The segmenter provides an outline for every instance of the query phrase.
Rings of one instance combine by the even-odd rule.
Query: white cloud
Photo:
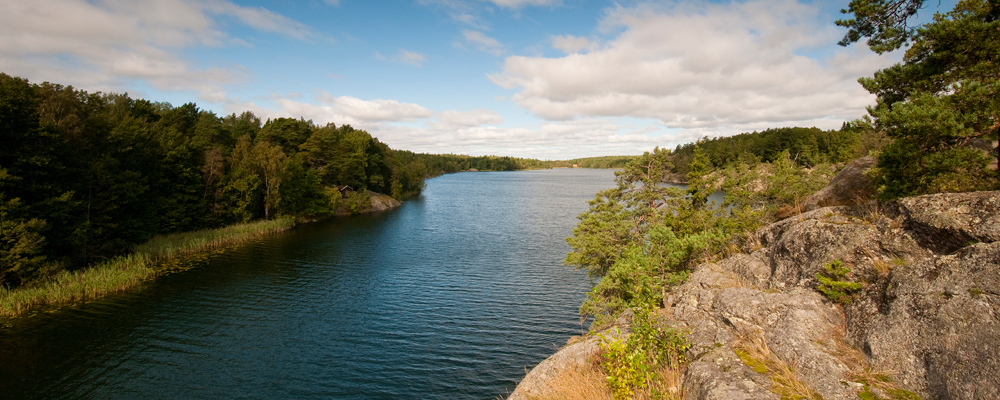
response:
[[[400,50],[396,56],[390,57],[386,57],[376,51],[375,56],[378,60],[389,61],[411,65],[417,67],[421,67],[426,60],[426,57],[418,53],[405,50]]]
[[[503,127],[505,120],[497,111],[483,109],[432,111],[420,105],[392,100],[365,100],[347,96],[335,97],[323,92],[311,102],[297,100],[291,95],[272,97],[277,109],[264,109],[252,103],[233,103],[234,110],[250,110],[262,118],[289,117],[311,120],[318,125],[333,123],[340,125],[348,124],[368,132],[393,148],[428,153],[450,153],[476,155],[512,155],[545,159],[567,159],[580,157],[617,154],[639,154],[663,143],[663,138],[650,137],[648,132],[663,129],[655,125],[634,126],[602,118],[584,118],[572,121],[543,122],[529,126]]]
[[[470,44],[476,49],[498,56],[502,53],[503,45],[497,40],[488,36],[481,32],[472,30],[466,30],[462,33],[466,43]]]
[[[243,23],[260,31],[276,33],[299,39],[303,39],[320,36],[312,28],[291,19],[262,8],[255,8],[243,7],[224,0],[214,0],[202,3],[205,10],[212,13],[231,16],[236,18]]]
[[[654,118],[671,127],[697,129],[707,133],[728,132],[737,127],[816,124],[827,128],[838,127],[841,121],[860,116],[873,98],[856,83],[857,76],[866,75],[892,61],[851,49],[831,50],[841,34],[816,8],[789,0],[754,0],[740,3],[673,2],[660,6],[647,5],[611,8],[598,28],[603,32],[621,32],[599,49],[585,39],[568,36],[555,37],[553,46],[569,54],[559,58],[513,56],[506,59],[503,72],[489,77],[501,87],[520,90],[512,100],[543,118],[557,120],[596,116]],[[827,54],[827,60],[804,56],[812,53]],[[577,54],[588,45],[590,53]]]
[[[552,38],[552,47],[567,54],[572,54],[580,52],[584,50],[592,50],[596,48],[596,44],[586,38],[569,35],[559,35]]]
[[[364,100],[349,96],[342,96],[336,97],[324,92],[316,97],[317,104],[293,100],[283,97],[275,97],[274,101],[279,106],[281,116],[301,117],[313,120],[320,124],[331,122],[338,124],[346,124],[357,125],[409,121],[432,117],[433,112],[417,104],[382,99]],[[267,111],[268,116],[276,113]]]
[[[643,131],[605,119],[586,119],[562,122],[544,122],[536,126],[504,127],[491,124],[458,127],[442,122],[447,111],[437,115],[439,119],[420,126],[409,124],[380,124],[356,127],[364,129],[392,147],[427,153],[450,153],[476,155],[510,155],[542,159],[567,159],[602,155],[639,154],[663,143],[663,138],[650,137]]]
[[[487,125],[498,125],[503,123],[504,119],[498,112],[490,110],[478,109],[477,110],[467,111],[446,110],[437,115],[437,121],[427,124],[435,129],[445,131],[471,127],[475,127]]]
[[[418,67],[421,66],[426,59],[423,55],[405,50],[401,50],[399,57],[400,61],[407,64],[413,65]]]
[[[75,86],[92,90],[123,90],[140,80],[159,90],[194,90],[204,99],[218,99],[223,96],[222,85],[246,80],[249,75],[243,67],[209,68],[194,67],[179,54],[183,49],[198,46],[218,46],[226,44],[245,44],[218,29],[218,18],[231,18],[260,31],[276,33],[298,39],[320,37],[313,30],[297,22],[264,9],[241,7],[224,0],[197,1],[183,0],[163,0],[136,2],[129,0],[33,0],[33,1],[0,1],[0,65],[0,70],[36,81],[72,82]]]

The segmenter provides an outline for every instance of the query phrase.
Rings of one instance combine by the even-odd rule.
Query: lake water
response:
[[[576,311],[591,283],[584,273],[561,264],[569,248],[564,241],[596,192],[613,186],[612,170],[561,169],[539,171],[462,173],[430,179],[424,194],[393,211],[302,225],[290,231],[200,260],[131,292],[19,320],[0,329],[0,399],[287,399],[495,399],[512,391],[525,372],[584,329]]]

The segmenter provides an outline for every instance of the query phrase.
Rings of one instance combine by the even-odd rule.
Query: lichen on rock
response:
[[[683,386],[686,399],[775,399],[786,397],[857,399],[859,394],[872,398],[977,399],[1000,398],[1000,268],[1000,192],[974,192],[905,198],[885,204],[868,203],[816,209],[762,228],[752,236],[741,253],[713,263],[699,265],[685,283],[673,289],[664,300],[666,314],[675,328],[690,331],[691,349]],[[848,304],[836,304],[817,291],[817,273],[836,259],[851,269],[845,278],[863,285]],[[577,344],[556,354],[558,358],[599,351],[597,344]],[[541,387],[545,374],[532,371],[520,386]],[[550,359],[535,368],[552,368]]]

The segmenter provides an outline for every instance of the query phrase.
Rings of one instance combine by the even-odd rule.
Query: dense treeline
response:
[[[302,119],[280,118],[264,121],[250,112],[219,117],[190,103],[178,107],[117,94],[91,93],[52,83],[36,84],[0,73],[0,226],[0,286],[12,287],[68,269],[77,269],[126,252],[155,235],[195,230],[281,216],[320,218],[340,212],[359,212],[370,206],[368,191],[388,194],[400,200],[420,193],[426,177],[464,170],[510,170],[541,167],[538,161],[501,157],[441,156],[395,151],[366,132],[347,125],[318,125]]]
[[[475,156],[448,154],[434,154],[414,153],[409,151],[395,150],[396,158],[407,164],[421,166],[428,176],[438,176],[442,174],[473,170],[478,171],[510,171],[530,169],[552,168],[547,162],[534,159],[528,159],[505,156]]]
[[[696,142],[677,146],[671,156],[673,165],[672,173],[686,175],[697,146],[703,151],[712,165],[721,168],[731,165],[741,157],[753,156],[756,160],[769,163],[778,159],[782,152],[787,151],[797,164],[804,167],[811,167],[825,163],[844,163],[865,154],[870,150],[881,146],[881,137],[877,135],[863,135],[859,130],[847,126],[840,130],[823,130],[814,127],[810,128],[797,127],[768,129],[761,132],[744,133],[732,136],[703,139]]]
[[[609,169],[615,169],[624,168],[630,162],[639,157],[637,156],[602,156],[596,157],[581,158],[563,161],[555,161],[549,162],[552,167],[567,168],[571,167],[586,168]]]

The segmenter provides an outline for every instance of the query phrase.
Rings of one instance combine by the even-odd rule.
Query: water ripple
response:
[[[169,275],[139,290],[29,320],[0,333],[0,392],[7,398],[198,398],[491,399],[511,391],[525,371],[582,330],[576,311],[591,283],[583,272],[561,265],[568,248],[564,241],[594,193],[612,185],[611,171],[554,170],[507,173],[453,174],[430,180],[424,195],[391,212],[299,226],[287,233],[217,255],[195,268]]]

